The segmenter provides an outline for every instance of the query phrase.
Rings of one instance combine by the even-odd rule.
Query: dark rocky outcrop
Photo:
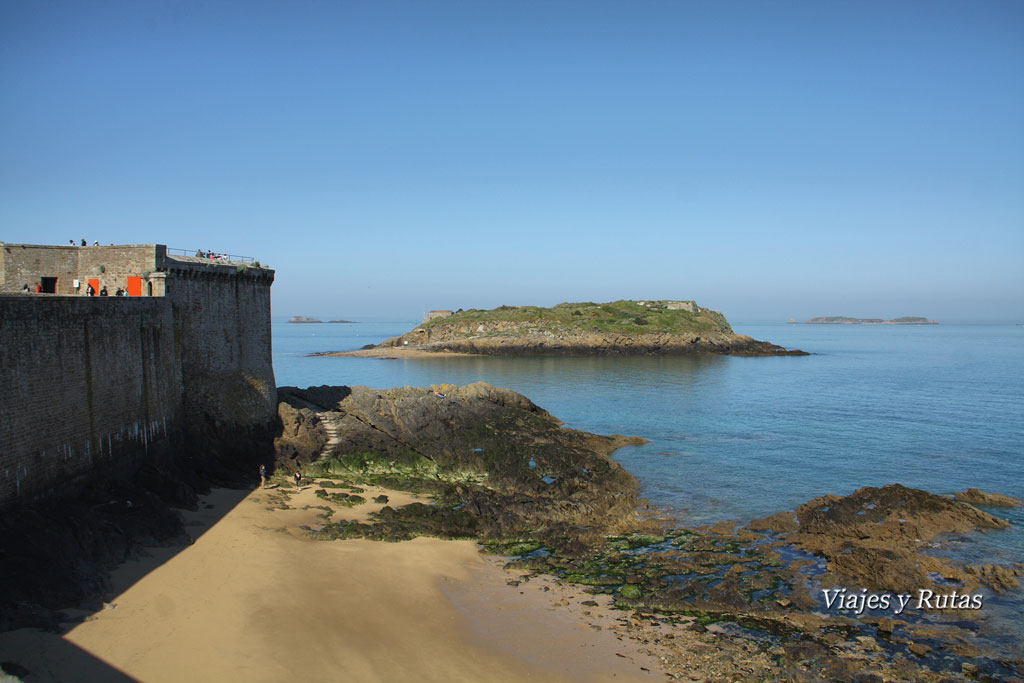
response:
[[[324,425],[314,410],[301,404],[297,405],[288,402],[288,396],[280,396],[281,401],[278,407],[278,416],[281,422],[280,435],[274,439],[275,460],[290,470],[295,464],[307,464],[318,458],[327,442],[328,438]]]
[[[1024,506],[1024,502],[1015,498],[1001,494],[985,492],[975,488],[969,488],[963,492],[957,492],[953,494],[954,499],[960,502],[990,507],[1020,507]]]
[[[933,557],[922,552],[930,541],[944,533],[960,533],[978,529],[1000,529],[1009,527],[1009,523],[967,504],[920,490],[893,484],[879,488],[866,486],[845,497],[827,495],[814,499],[798,507],[795,512],[797,527],[779,526],[786,516],[756,520],[749,529],[765,525],[783,533],[785,539],[799,548],[828,559],[826,579],[828,583],[886,591],[911,592],[934,585],[939,581],[957,581],[968,591],[977,584],[973,577],[986,578],[985,574],[970,574],[950,561]]]
[[[279,458],[294,451],[299,441],[310,453],[328,432],[335,436],[316,465],[321,473],[342,473],[360,480],[436,494],[440,505],[410,505],[397,510],[385,509],[376,520],[377,530],[334,528],[333,533],[387,537],[407,537],[421,533],[449,537],[489,538],[519,533],[528,528],[604,527],[619,522],[637,506],[637,481],[607,456],[619,446],[644,441],[618,436],[604,437],[561,427],[561,422],[520,394],[481,383],[469,385],[379,390],[362,387],[281,388],[283,433],[298,436],[279,439]]]
[[[845,497],[827,495],[812,500],[798,507],[796,513],[799,526],[792,538],[802,543],[812,544],[814,538],[851,539],[883,544],[896,543],[913,544],[933,539],[941,533],[963,532],[981,528],[1006,528],[1010,523],[968,505],[921,490],[892,484],[882,487],[864,487]]]
[[[679,334],[658,333],[650,334],[627,334],[569,331],[547,334],[524,333],[511,328],[507,333],[488,337],[437,339],[427,342],[413,333],[384,341],[378,347],[406,348],[421,351],[503,356],[671,355],[710,354],[745,356],[800,356],[809,354],[801,350],[789,349],[743,335],[727,333]]]

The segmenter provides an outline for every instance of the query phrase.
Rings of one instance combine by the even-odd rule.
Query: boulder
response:
[[[799,523],[795,514],[791,511],[784,511],[765,517],[753,520],[748,524],[746,528],[752,531],[770,531],[774,533],[780,533],[792,531],[798,528]]]
[[[989,564],[985,565],[968,566],[964,568],[967,573],[974,576],[997,592],[1003,592],[1021,585],[1017,577],[1024,576],[1024,565],[1004,566]]]
[[[1024,502],[1003,494],[985,492],[975,488],[968,488],[966,491],[954,493],[953,496],[956,501],[977,505],[992,507],[1019,507],[1024,506]]]
[[[944,560],[920,553],[926,544],[941,534],[965,532],[976,529],[1005,529],[1010,523],[967,504],[920,490],[893,484],[879,488],[866,486],[845,497],[829,495],[814,499],[796,509],[797,528],[784,534],[784,538],[798,547],[828,559],[827,571],[831,582],[838,585],[866,587],[871,590],[909,592],[935,585],[936,578],[969,583],[972,577],[966,570]],[[978,570],[973,576],[999,584],[1012,578],[997,570]]]
[[[305,464],[311,462],[320,456],[328,440],[326,430],[319,416],[310,408],[294,405],[285,398],[278,406],[278,415],[281,423],[280,434],[274,440],[275,459],[280,464],[287,467],[295,463]]]

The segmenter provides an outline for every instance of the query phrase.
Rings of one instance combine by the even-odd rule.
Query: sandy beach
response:
[[[641,646],[609,628],[620,613],[607,609],[605,599],[537,578],[517,586],[498,558],[481,555],[475,543],[421,538],[399,544],[361,540],[317,541],[304,537],[303,526],[315,527],[323,521],[325,501],[314,496],[315,486],[282,484],[251,492],[221,489],[204,498],[197,513],[183,513],[195,543],[184,548],[153,548],[147,557],[125,563],[113,575],[114,589],[105,606],[96,612],[68,614],[83,620],[61,635],[26,628],[0,636],[0,663],[31,681],[233,681],[330,680],[373,681],[557,681],[662,680],[654,658],[642,652]],[[362,519],[382,505],[370,502],[351,508],[335,506],[334,518]],[[413,501],[408,494],[369,488],[364,496],[388,495],[393,507]],[[579,603],[597,599],[599,607]]]

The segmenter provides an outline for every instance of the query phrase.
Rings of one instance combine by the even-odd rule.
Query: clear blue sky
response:
[[[430,309],[636,298],[693,298],[737,321],[766,321],[834,314],[865,316],[924,315],[942,320],[1024,320],[1024,1],[662,1],[268,2],[65,2],[0,0],[0,241],[62,244],[82,237],[107,243],[160,243],[256,256],[277,270],[273,314],[408,318]]]

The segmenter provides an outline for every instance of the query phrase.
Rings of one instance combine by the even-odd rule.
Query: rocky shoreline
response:
[[[513,356],[664,355],[712,354],[742,356],[804,356],[809,354],[803,350],[789,349],[743,335],[687,335],[651,334],[625,335],[590,333],[564,333],[547,335],[503,335],[413,343],[406,335],[383,341],[377,348],[398,351],[413,351],[442,354]],[[369,355],[355,352],[326,352],[314,354],[320,356],[350,356]]]
[[[331,505],[358,506],[367,503],[359,490],[380,487],[427,496],[431,502],[379,502],[370,515],[332,520],[329,514],[307,535],[323,541],[358,538],[396,542],[421,536],[473,540],[502,560],[516,582],[551,581],[592,596],[579,604],[609,604],[617,610],[615,631],[650,648],[670,677],[765,680],[997,680],[1023,676],[1024,660],[990,649],[975,624],[981,600],[1018,589],[1024,565],[963,565],[931,554],[944,534],[1003,529],[1009,523],[976,507],[1020,505],[1016,499],[971,489],[950,498],[896,485],[861,489],[845,497],[828,495],[740,527],[732,523],[694,528],[660,515],[638,497],[638,482],[609,456],[622,445],[644,443],[638,437],[596,435],[572,430],[521,394],[479,383],[382,390],[360,387],[280,388],[280,432],[274,443],[272,471],[287,473],[298,467],[316,484],[316,497]],[[64,608],[93,601],[107,588],[106,572],[148,543],[189,543],[175,506],[194,506],[206,480],[179,466],[142,469],[133,481],[93,487],[75,501],[60,501],[7,516],[2,525],[0,629],[21,626],[55,627]],[[893,604],[867,604],[872,596],[889,598]],[[904,609],[894,609],[901,595],[910,596]]]
[[[558,421],[519,394],[480,383],[466,387],[441,386],[378,391],[361,387],[325,387],[281,390],[287,411],[297,410],[308,436],[296,440],[328,444],[320,461],[309,450],[314,471],[359,485],[370,483],[432,494],[435,504],[384,508],[369,521],[328,523],[310,534],[323,540],[361,538],[396,541],[423,535],[480,541],[486,550],[509,558],[507,566],[528,578],[544,575],[612,598],[614,606],[669,628],[718,633],[718,643],[768,653],[772,674],[798,680],[851,679],[866,672],[890,680],[942,680],[950,674],[1020,675],[1024,661],[986,652],[971,632],[976,596],[1016,589],[1024,566],[963,566],[926,554],[940,533],[1005,528],[1008,523],[967,503],[896,485],[861,489],[846,497],[825,496],[737,529],[734,524],[694,529],[656,518],[636,497],[636,481],[607,456],[627,438],[598,436],[560,428]],[[912,598],[901,612],[836,601],[870,593],[894,600],[903,593]],[[974,490],[973,499],[1013,501]],[[685,652],[679,652],[680,663],[695,665]],[[928,599],[919,606],[920,591],[928,591]]]

